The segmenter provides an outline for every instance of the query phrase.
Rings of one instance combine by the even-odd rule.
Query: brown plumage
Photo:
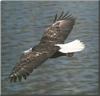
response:
[[[59,17],[58,17],[56,13],[56,15],[52,25],[49,27],[47,29],[40,41],[40,43],[33,48],[31,52],[21,57],[20,61],[19,61],[13,69],[13,70],[9,77],[11,82],[16,82],[17,80],[21,81],[23,77],[25,80],[29,74],[30,75],[31,72],[32,74],[33,69],[37,68],[39,66],[45,61],[49,58],[55,58],[60,56],[64,56],[65,54],[58,52],[59,48],[59,47],[53,45],[58,44],[64,43],[65,40],[71,31],[75,22],[75,20],[72,16],[72,15],[68,14],[70,13],[68,11],[65,15],[63,11]],[[72,53],[71,57],[73,55]]]

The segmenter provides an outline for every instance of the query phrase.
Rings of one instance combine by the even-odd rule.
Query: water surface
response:
[[[50,2],[46,1],[39,2],[31,1],[15,1],[10,2],[5,1],[7,2],[2,2],[2,27],[1,25],[2,31],[2,94],[6,95],[7,96],[12,94],[18,96],[18,94],[22,95],[31,94],[40,94],[59,95],[61,94],[66,95],[71,94],[75,95],[79,94],[94,95],[98,94],[98,2],[94,1],[84,1],[86,2],[78,1],[68,1],[64,2],[64,1],[60,2],[54,1]],[[79,39],[85,43],[86,47],[84,51],[76,53],[72,58],[64,57],[60,57],[56,59],[50,59],[45,62],[32,73],[27,80],[23,80],[22,82],[14,83],[10,83],[8,79],[7,79],[12,69],[19,60],[20,57],[23,51],[39,43],[40,40],[46,27],[50,25],[51,24],[55,14],[61,12],[62,10],[65,12],[70,11],[77,19],[76,18],[76,23],[71,33],[66,41],[67,42],[77,39]]]

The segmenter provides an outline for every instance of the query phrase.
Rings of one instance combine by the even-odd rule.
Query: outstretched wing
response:
[[[32,52],[29,52],[29,54],[24,55],[18,63],[13,69],[13,70],[9,77],[11,81],[12,82],[16,82],[17,80],[21,81],[23,77],[25,80],[29,74],[32,73],[33,69],[37,68],[40,65],[46,60],[51,57],[57,52],[58,52],[59,48],[60,47],[55,46],[55,44],[60,44],[64,43],[65,40],[71,31],[75,22],[75,19],[68,13],[64,14],[64,12],[62,12],[60,16],[57,16],[57,13],[53,22],[53,23],[44,34],[38,45],[33,48],[32,47]]]

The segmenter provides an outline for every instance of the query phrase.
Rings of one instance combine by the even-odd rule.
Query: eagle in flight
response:
[[[21,81],[23,77],[25,79],[26,79],[34,69],[41,65],[41,64],[49,58],[56,58],[60,56],[66,56],[66,55],[70,57],[73,56],[74,53],[80,51],[82,51],[85,47],[84,43],[79,40],[77,40],[77,39],[71,42],[64,44],[65,39],[66,39],[73,28],[73,27],[75,23],[75,19],[69,12],[65,13],[63,11],[59,17],[57,14],[56,14],[52,24],[47,28],[46,29],[43,36],[40,41],[39,44],[34,47],[29,49],[25,51],[24,50],[24,55],[21,56],[20,60],[13,69],[9,77],[11,82]]]

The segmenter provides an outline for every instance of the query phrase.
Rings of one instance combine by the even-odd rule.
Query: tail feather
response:
[[[55,44],[55,46],[59,46],[60,48],[60,50],[59,51],[63,53],[69,53],[81,51],[85,48],[85,44],[82,42],[79,41],[81,40],[74,40],[74,41],[64,44]]]

